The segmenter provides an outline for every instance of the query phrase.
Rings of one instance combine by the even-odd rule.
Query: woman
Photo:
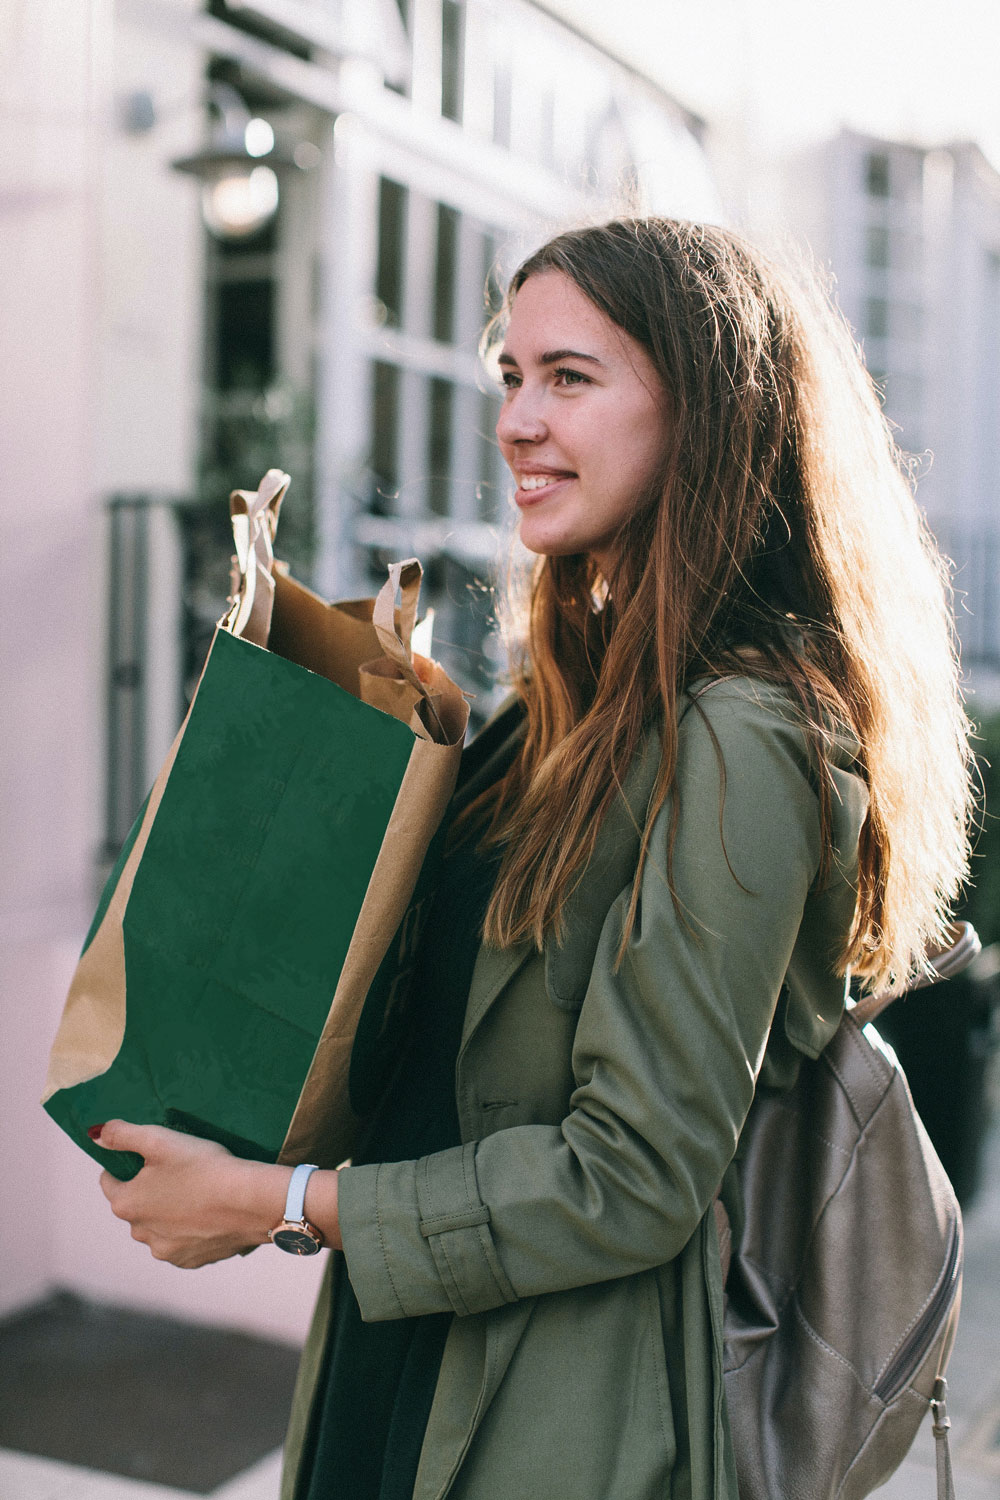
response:
[[[756,1084],[783,1088],[837,1029],[849,970],[871,987],[900,987],[939,937],[966,865],[967,751],[943,575],[924,534],[873,393],[849,338],[821,299],[724,230],[649,218],[561,234],[516,273],[498,329],[504,401],[496,436],[517,483],[521,542],[538,555],[514,675],[516,700],[467,752],[442,886],[424,944],[410,1048],[349,1169],[309,1177],[306,1217],[336,1250],[303,1364],[287,1450],[285,1496],[580,1500],[737,1499],[721,1371],[722,1286],[712,1203],[719,1188],[736,1216],[727,1173]],[[113,1208],[157,1256],[193,1267],[263,1242],[282,1214],[289,1170],[234,1160],[220,1146],[111,1121],[100,1144],[142,1152],[148,1164],[130,1184],[101,1178]]]

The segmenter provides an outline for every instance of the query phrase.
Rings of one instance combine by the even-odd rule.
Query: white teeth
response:
[[[520,481],[520,487],[524,490],[535,490],[546,486],[566,476],[562,475],[550,474],[552,475],[531,475],[522,477]]]

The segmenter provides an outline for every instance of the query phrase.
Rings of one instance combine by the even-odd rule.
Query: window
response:
[[[891,196],[890,171],[890,158],[886,152],[872,152],[867,155],[865,165],[867,196],[883,199]]]
[[[387,76],[385,80],[385,86],[389,91],[406,97],[410,97],[412,81],[409,68],[401,71],[397,77]],[[412,37],[412,0],[395,0],[407,37]],[[365,0],[366,4],[371,5],[373,0]]]
[[[220,240],[206,235],[206,280],[207,284],[205,374],[206,385],[213,393],[263,392],[275,376],[277,360],[277,305],[276,284],[280,275],[279,238],[286,205],[282,201],[277,213],[261,230],[243,240]]]
[[[274,335],[275,281],[269,277],[244,281],[223,282],[216,290],[216,389],[223,392],[242,391],[263,392],[275,375],[275,340]]]
[[[383,515],[392,513],[398,487],[399,396],[400,374],[398,366],[383,361],[374,361],[372,368],[372,444],[370,464],[373,478],[373,491],[369,507],[374,514]]]
[[[428,388],[429,412],[428,435],[428,469],[429,473],[428,504],[432,514],[447,516],[451,509],[452,398],[453,388],[451,382],[438,378],[431,378]]]
[[[478,464],[477,508],[480,521],[489,522],[497,520],[504,514],[504,501],[506,490],[504,479],[507,471],[499,452],[495,431],[501,404],[498,398],[488,392],[481,392],[480,399],[478,434],[479,443]]]
[[[484,233],[482,240],[482,251],[480,283],[485,289],[486,311],[489,317],[494,316],[502,308],[504,293],[503,278],[499,262],[499,251],[497,237],[489,233]]]
[[[146,713],[147,600],[148,596],[148,513],[145,505],[123,501],[110,506],[109,670],[108,675],[108,743],[106,797],[106,857],[114,858],[122,847],[146,793],[144,728]]]
[[[444,117],[460,123],[462,118],[462,100],[464,85],[464,6],[460,0],[443,0],[442,11],[442,85],[441,112]]]
[[[890,231],[883,225],[868,225],[865,234],[865,263],[869,266],[875,268],[888,268],[891,263]]]
[[[889,304],[886,298],[879,297],[868,297],[865,302],[864,323],[864,333],[867,338],[887,338],[889,333]]]
[[[407,200],[407,188],[392,180],[382,177],[379,186],[378,239],[376,278],[376,296],[385,309],[385,322],[391,327],[400,327],[403,315],[404,247]]]
[[[437,341],[450,342],[454,336],[454,295],[457,260],[458,212],[447,205],[437,204],[437,227],[434,284],[433,336]]]
[[[378,330],[371,327],[369,484],[364,507],[371,521],[359,520],[360,569],[373,583],[384,580],[385,561],[417,551],[425,567],[424,600],[438,611],[438,640],[458,681],[482,695],[495,668],[483,639],[491,597],[486,579],[493,542],[485,527],[502,526],[507,515],[505,471],[494,436],[499,400],[494,390],[483,391],[474,353],[477,334],[487,316],[501,305],[502,289],[498,260],[501,237],[497,228],[384,176],[379,185],[379,234],[373,277],[387,332],[380,350]],[[481,709],[493,700],[481,696]]]
[[[890,338],[902,342],[914,342],[920,338],[923,326],[923,310],[917,303],[872,296],[865,299],[864,312],[864,333],[867,338],[878,339]]]

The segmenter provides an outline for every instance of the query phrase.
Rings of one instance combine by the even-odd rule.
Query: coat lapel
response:
[[[466,1044],[496,999],[521,967],[537,951],[530,939],[508,948],[499,949],[481,943],[472,977],[462,1036],[462,1048]]]
[[[604,920],[617,895],[627,886],[635,871],[642,831],[660,760],[660,737],[654,728],[647,735],[625,778],[621,794],[615,799],[601,827],[594,854],[566,906],[566,932],[560,945],[551,938],[544,943],[545,983],[553,1002],[571,1009],[581,1003],[588,982]],[[533,941],[527,940],[502,950],[481,944],[473,973],[462,1038],[463,1049],[498,997],[529,958],[537,953]]]
[[[660,737],[655,728],[648,731],[626,775],[619,795],[614,799],[602,823],[593,855],[565,907],[565,932],[561,944],[551,936],[544,942],[546,987],[555,1004],[574,1009],[582,1003],[591,974],[604,921],[617,896],[629,885],[635,873],[647,812],[660,762]]]

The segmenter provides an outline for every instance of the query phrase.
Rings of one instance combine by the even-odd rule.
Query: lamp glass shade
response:
[[[277,175],[271,168],[263,165],[251,165],[249,160],[245,166],[229,162],[220,173],[205,180],[202,187],[202,214],[208,230],[220,239],[233,240],[248,238],[262,228],[276,212],[279,199],[279,187]]]

